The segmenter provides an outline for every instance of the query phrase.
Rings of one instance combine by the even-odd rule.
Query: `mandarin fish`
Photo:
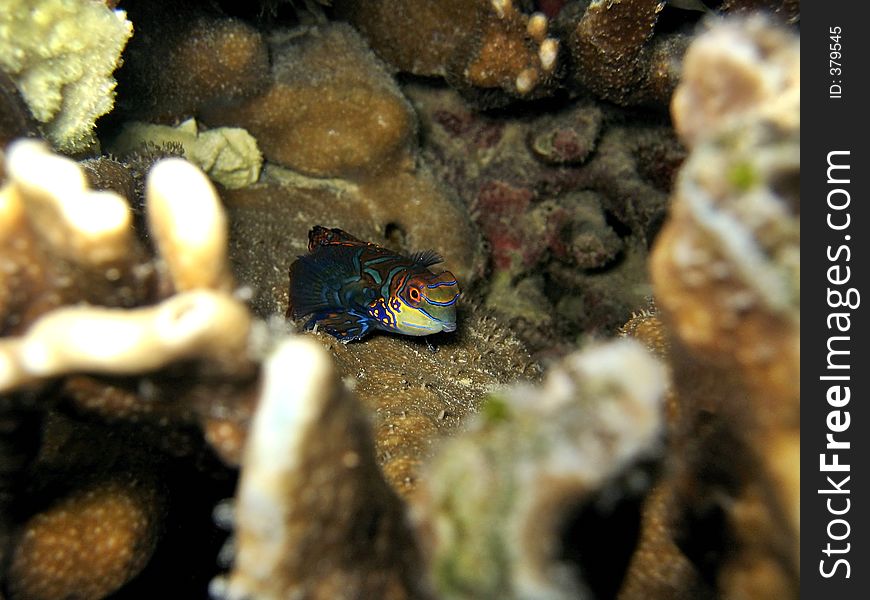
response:
[[[435,274],[428,267],[442,262],[442,257],[433,251],[419,252],[406,257],[372,243],[360,240],[342,230],[315,226],[309,233],[309,254],[298,257],[290,269],[288,317],[299,318],[311,315],[304,328],[320,328],[344,342],[359,340],[375,329],[415,336],[422,336],[456,329],[456,303],[460,293],[456,279],[448,270]]]

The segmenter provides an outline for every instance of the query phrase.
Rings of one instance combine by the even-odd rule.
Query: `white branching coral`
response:
[[[420,560],[401,501],[384,479],[376,462],[372,435],[362,408],[340,382],[327,352],[312,339],[292,338],[280,343],[265,362],[261,395],[243,456],[241,478],[236,501],[236,557],[230,579],[215,579],[211,594],[231,600],[255,597],[264,600],[298,597],[317,599],[338,598],[425,598]]]
[[[0,339],[0,392],[8,391],[31,381],[80,372],[95,372],[117,374],[138,374],[155,370],[185,358],[232,359],[246,348],[251,319],[246,307],[230,296],[209,290],[198,290],[175,295],[154,307],[128,309],[76,306],[56,309],[34,323],[23,337]]]
[[[150,171],[146,190],[148,219],[162,268],[158,267],[168,298],[147,307],[126,307],[136,301],[134,292],[121,296],[117,303],[106,297],[107,307],[84,303],[73,294],[77,284],[86,288],[91,280],[112,288],[117,281],[148,288],[148,274],[155,271],[134,236],[131,212],[126,200],[114,193],[89,190],[80,166],[69,159],[54,155],[40,142],[25,140],[10,145],[6,161],[8,181],[0,190],[0,232],[4,233],[0,251],[0,320],[23,332],[0,339],[0,391],[7,391],[37,380],[81,372],[131,375],[156,370],[178,360],[198,358],[230,363],[244,355],[252,320],[247,308],[231,294],[233,285],[226,258],[227,234],[226,218],[211,183],[196,167],[178,158],[161,161]],[[55,272],[48,260],[70,263],[70,272]]]

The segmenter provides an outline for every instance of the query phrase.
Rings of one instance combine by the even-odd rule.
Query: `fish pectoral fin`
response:
[[[373,321],[370,317],[351,311],[323,311],[312,316],[305,325],[306,331],[316,327],[325,331],[343,342],[348,342],[361,339],[372,329]]]

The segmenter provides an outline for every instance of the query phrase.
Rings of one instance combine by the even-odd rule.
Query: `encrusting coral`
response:
[[[421,128],[428,142],[423,153],[437,175],[455,188],[487,242],[493,276],[489,278],[487,307],[506,319],[533,351],[552,352],[560,338],[573,345],[579,333],[611,335],[652,292],[645,284],[647,248],[663,218],[673,177],[685,154],[669,126],[650,119],[634,120],[615,110],[582,99],[543,114],[534,113],[519,119],[473,112],[454,91],[411,83],[404,88],[420,114]]]
[[[375,416],[376,439],[379,461],[391,482],[402,492],[415,488],[421,461],[432,452],[431,442],[453,431],[464,415],[478,407],[481,396],[493,385],[518,378],[536,378],[537,368],[520,341],[508,328],[460,299],[460,331],[433,340],[439,351],[429,352],[424,341],[385,335],[376,336],[362,344],[343,344],[324,334],[316,334],[331,350],[341,375],[353,382],[358,397]],[[263,319],[285,312],[287,304],[287,270],[293,257],[304,254],[311,216],[320,214],[325,203],[329,208],[331,223],[342,224],[360,238],[378,241],[391,249],[404,250],[399,239],[383,239],[384,229],[355,203],[347,202],[353,191],[338,195],[330,182],[295,179],[294,187],[270,184],[224,193],[230,224],[230,255],[236,280],[252,289],[251,307]],[[434,215],[430,222],[449,227],[452,219],[449,215]],[[293,192],[293,202],[287,202],[287,194]]]
[[[120,64],[121,52],[132,33],[132,25],[123,10],[111,10],[105,3],[82,0],[12,0],[5,3],[0,14],[0,69],[12,78],[36,120],[42,123],[47,137],[59,150],[70,153],[80,153],[91,149],[96,143],[94,132],[95,120],[113,107],[115,82],[111,74]]]
[[[22,288],[28,295],[44,289],[52,301],[39,314],[25,315],[11,302],[6,319],[16,324],[16,334],[0,340],[4,361],[3,390],[52,395],[47,378],[61,377],[62,405],[82,415],[119,426],[135,423],[140,435],[163,451],[181,453],[196,440],[179,441],[174,432],[199,423],[205,438],[229,465],[239,465],[249,422],[258,395],[256,362],[249,353],[262,329],[233,295],[233,280],[226,267],[226,222],[205,176],[181,159],[162,160],[151,170],[146,191],[146,221],[156,258],[145,249],[136,250],[142,261],[128,268],[138,274],[136,293],[122,298],[143,298],[132,307],[72,306],[74,287],[58,298],[53,274],[36,251],[48,244],[32,231],[25,205],[50,195],[43,186],[30,191],[23,164],[40,163],[42,173],[69,170],[67,181],[79,182],[64,189],[75,195],[95,194],[83,186],[83,176],[73,162],[50,155],[36,142],[18,142],[9,149],[10,180],[3,189],[4,208],[17,208],[18,221],[8,222],[11,232],[28,241],[33,250],[30,256],[9,253],[4,259],[36,265],[32,287]],[[353,382],[365,406],[376,414],[373,453],[393,489],[408,493],[416,487],[420,464],[432,451],[435,441],[454,429],[492,385],[535,376],[537,370],[517,340],[491,319],[479,315],[466,324],[461,337],[442,340],[436,353],[426,349],[425,344],[386,335],[352,347],[334,342],[333,353],[342,379]],[[274,241],[285,239],[280,230],[264,229],[261,221],[239,221],[276,252],[263,260],[281,260],[293,255]],[[264,308],[264,316],[284,312],[280,298]],[[83,204],[71,202],[69,211],[81,211]],[[33,307],[33,296],[26,297],[20,305]],[[281,289],[286,289],[286,274],[279,272]],[[93,277],[105,276],[105,272],[94,268]],[[92,245],[84,247],[100,258]],[[66,225],[62,212],[56,219]],[[123,245],[110,237],[111,245]],[[241,268],[243,278],[251,272]],[[63,580],[52,584],[64,588]]]
[[[413,112],[382,64],[373,56],[359,36],[348,25],[335,24],[315,28],[272,40],[272,84],[264,93],[232,106],[222,105],[203,110],[202,120],[211,125],[230,125],[243,127],[256,137],[266,159],[307,175],[356,179],[354,175],[386,168],[395,170],[394,164],[407,165],[415,131]]]
[[[437,246],[445,258],[445,267],[465,281],[480,275],[482,259],[473,227],[451,193],[433,178],[427,165],[418,158],[416,116],[383,63],[378,60],[354,30],[346,24],[332,23],[289,30],[277,30],[260,42],[271,56],[271,68],[242,94],[235,94],[234,69],[222,69],[220,55],[197,51],[195,60],[184,62],[184,45],[169,34],[166,45],[179,60],[159,74],[160,83],[193,100],[183,107],[174,108],[176,117],[195,115],[199,122],[209,127],[242,127],[254,136],[267,164],[259,186],[249,186],[235,196],[243,204],[259,205],[263,197],[293,205],[297,196],[309,196],[313,188],[322,199],[298,216],[306,221],[301,240],[313,224],[344,227],[377,243],[391,231],[400,232],[403,251]],[[120,101],[125,116],[148,121],[167,119],[167,112],[139,105],[134,83],[160,67],[146,43],[130,45],[126,67],[118,76],[130,82]],[[230,79],[217,86],[229,91],[216,97],[210,83],[198,87],[199,75],[185,70],[202,68],[211,59],[210,70]],[[152,45],[156,37],[152,15],[137,25],[139,33]],[[367,225],[353,228],[351,223],[338,221],[336,211],[344,210]],[[213,16],[195,21],[205,25]],[[214,36],[225,28],[216,24]]]
[[[799,579],[799,386],[799,43],[791,32],[762,19],[708,20],[708,33],[696,34],[700,3],[523,1],[264,2],[258,10],[235,3],[127,0],[122,5],[136,29],[119,72],[118,105],[96,130],[105,148],[139,123],[179,124],[186,140],[244,126],[263,153],[263,168],[230,166],[244,178],[213,188],[207,176],[177,156],[185,149],[174,141],[149,143],[76,163],[26,139],[4,148],[0,182],[0,593],[9,598],[144,597],[173,593],[227,598],[617,597],[622,600],[795,597]],[[437,250],[461,284],[456,331],[419,339],[378,332],[363,343],[345,344],[319,330],[299,335],[285,319],[288,270],[314,224],[340,228],[397,252]],[[47,132],[30,119],[13,74],[0,81],[0,139]],[[728,0],[714,12],[751,13],[768,6],[780,24],[798,19],[792,0]],[[576,350],[579,341],[616,334],[618,326],[627,339]],[[671,97],[679,72],[684,77],[672,100],[672,124],[658,111]],[[447,80],[397,77],[395,70]],[[539,360],[552,366],[541,384]],[[684,45],[699,35],[681,65]]]

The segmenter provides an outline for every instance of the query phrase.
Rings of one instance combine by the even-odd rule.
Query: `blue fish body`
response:
[[[308,330],[316,326],[345,342],[361,339],[374,329],[416,336],[456,330],[456,303],[460,294],[456,279],[448,270],[435,275],[428,267],[441,262],[441,257],[430,250],[406,257],[371,243],[365,242],[341,230],[315,226],[309,233],[309,254],[297,258],[290,270],[288,317],[300,318],[311,315],[305,326]]]

